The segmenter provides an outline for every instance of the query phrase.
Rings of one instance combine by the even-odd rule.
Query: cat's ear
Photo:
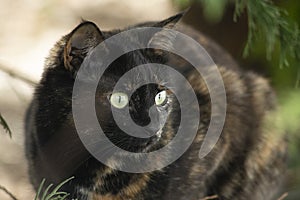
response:
[[[73,72],[78,70],[88,52],[89,52],[105,39],[102,33],[99,29],[94,23],[86,21],[77,26],[69,35],[64,49],[64,65],[66,69]]]
[[[166,52],[160,49],[172,50],[173,49],[173,45],[176,37],[176,33],[170,29],[174,28],[174,27],[178,21],[182,18],[187,11],[188,10],[186,10],[164,20],[156,23],[154,26],[157,27],[162,28],[162,30],[158,32],[155,33],[150,39],[148,43],[148,47],[150,48],[154,48],[154,54],[160,56],[164,56]]]
[[[179,13],[164,20],[158,22],[154,24],[154,27],[167,28],[172,29],[181,18],[186,14],[187,10],[184,11]]]

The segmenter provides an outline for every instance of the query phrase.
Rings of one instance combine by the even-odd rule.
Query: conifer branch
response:
[[[279,59],[279,67],[289,66],[289,58],[294,58],[300,62],[300,32],[297,24],[288,23],[287,17],[287,12],[279,7],[275,6],[271,0],[235,0],[235,9],[234,20],[236,21],[239,16],[246,10],[248,17],[248,37],[246,45],[244,51],[244,56],[248,56],[255,43],[260,40],[265,42],[267,58],[270,60],[275,49],[276,44],[278,44],[280,52]]]

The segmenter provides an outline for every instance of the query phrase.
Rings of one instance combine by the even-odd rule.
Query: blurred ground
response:
[[[22,74],[32,80],[38,81],[42,72],[44,59],[47,55],[49,50],[60,37],[70,31],[80,22],[81,18],[94,21],[103,29],[122,27],[130,24],[147,20],[159,20],[167,17],[175,12],[170,0],[153,0],[149,1],[133,0],[122,1],[116,0],[71,1],[47,0],[42,1],[36,0],[18,0],[14,1],[4,0],[0,0],[1,11],[0,12],[0,66],[4,65],[19,74]],[[34,193],[28,181],[26,161],[24,157],[23,144],[23,122],[24,114],[32,95],[33,90],[33,86],[11,77],[5,73],[0,72],[0,112],[4,117],[12,130],[13,136],[11,140],[8,135],[4,134],[4,130],[0,127],[0,185],[4,186],[21,200],[29,200],[34,198]],[[0,200],[10,200],[10,198],[0,190]]]

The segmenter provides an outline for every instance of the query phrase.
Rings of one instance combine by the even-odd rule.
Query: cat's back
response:
[[[199,130],[196,138],[193,144],[185,154],[173,165],[178,166],[170,173],[179,181],[174,181],[169,185],[166,199],[178,198],[179,199],[191,199],[196,197],[199,192],[199,188],[203,187],[202,190],[207,192],[206,195],[218,196],[218,199],[256,199],[276,199],[276,195],[280,196],[279,189],[285,181],[285,174],[287,159],[287,143],[285,130],[278,126],[279,112],[277,105],[276,95],[268,80],[260,75],[254,72],[243,70],[231,56],[228,52],[210,38],[190,27],[183,24],[176,26],[176,29],[197,41],[206,51],[216,65],[212,66],[205,65],[201,66],[192,66],[184,60],[175,56],[169,61],[171,66],[175,66],[182,70],[192,86],[198,97],[200,108],[200,114],[202,123],[203,130]],[[210,91],[204,76],[194,69],[198,67],[203,68],[208,68],[217,67],[217,71],[212,70],[212,73],[220,73],[226,92],[226,101],[225,105],[216,105],[226,107],[226,117],[222,132],[218,141],[211,152],[205,158],[199,159],[199,151],[205,137],[203,133],[207,131],[207,126],[212,118],[211,101]],[[197,57],[197,54],[188,46],[182,46],[182,50]],[[214,79],[215,75],[208,75]],[[176,187],[177,192],[172,192]],[[189,195],[185,191],[190,191]]]

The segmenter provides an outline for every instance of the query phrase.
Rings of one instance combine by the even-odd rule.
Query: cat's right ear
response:
[[[84,59],[87,54],[100,43],[104,40],[104,37],[102,33],[99,29],[94,23],[90,22],[87,21],[82,23],[75,28],[69,35],[64,49],[64,65],[66,69],[72,72],[74,72],[78,70]]]

